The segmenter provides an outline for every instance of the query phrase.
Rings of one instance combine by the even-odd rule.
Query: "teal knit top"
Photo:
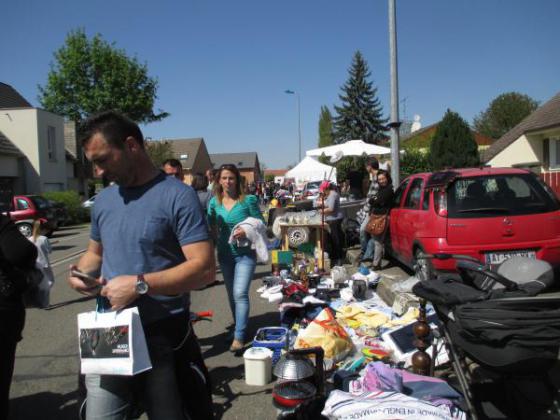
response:
[[[252,195],[246,195],[243,201],[237,201],[229,211],[214,197],[210,201],[208,205],[208,222],[210,226],[217,226],[218,232],[217,244],[218,256],[224,256],[231,255],[235,256],[247,254],[254,252],[250,247],[244,247],[238,248],[236,244],[228,244],[229,238],[234,227],[239,223],[250,217],[258,218],[264,221],[258,205],[258,200],[256,196]]]

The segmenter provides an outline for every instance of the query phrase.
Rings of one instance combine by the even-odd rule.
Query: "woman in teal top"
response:
[[[244,347],[245,333],[249,316],[249,289],[256,265],[256,255],[246,240],[246,234],[242,228],[238,228],[233,232],[234,244],[229,244],[229,239],[235,226],[249,217],[262,219],[257,197],[253,195],[244,195],[241,185],[241,177],[236,165],[227,165],[221,166],[218,171],[214,185],[214,196],[208,204],[208,222],[217,239],[218,259],[223,276],[235,325],[234,336],[230,351],[240,351]]]

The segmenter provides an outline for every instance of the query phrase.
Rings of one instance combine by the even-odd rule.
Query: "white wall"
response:
[[[42,191],[65,190],[67,185],[65,148],[64,131],[64,119],[60,116],[37,108],[37,121],[38,139],[40,162],[40,174],[42,186]],[[54,160],[49,159],[48,150],[48,126],[54,127],[56,139],[56,154]]]
[[[542,139],[539,137],[528,138],[525,134],[518,139],[503,150],[501,152],[488,162],[488,165],[495,167],[509,167],[517,165],[521,165],[530,163],[541,162],[543,157],[542,150]]]
[[[22,109],[3,109],[0,115],[0,130],[22,151],[26,158],[24,159],[25,189],[27,193],[40,193],[47,190],[58,189],[66,189],[67,184],[66,177],[66,171],[63,117],[40,109],[32,108],[24,108]],[[50,161],[48,157],[48,147],[47,134],[48,126],[55,126],[56,142],[56,161]]]
[[[37,110],[33,108],[27,108],[23,109],[5,109],[0,115],[0,129],[22,152],[25,156],[24,163],[25,189],[27,193],[40,192],[41,188],[39,175],[40,171],[39,152],[37,141]]]

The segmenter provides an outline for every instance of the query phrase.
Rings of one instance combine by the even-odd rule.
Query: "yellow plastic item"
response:
[[[338,309],[337,314],[337,318],[343,322],[351,328],[355,329],[362,326],[377,328],[385,324],[390,321],[389,317],[383,313],[378,311],[365,311],[360,307],[356,305],[347,305]]]
[[[294,346],[297,349],[313,347],[318,346],[322,347],[325,353],[325,358],[337,362],[345,358],[352,349],[353,345],[351,340],[346,332],[336,320],[332,312],[329,308],[325,308],[319,314],[310,324],[306,329],[300,330]]]

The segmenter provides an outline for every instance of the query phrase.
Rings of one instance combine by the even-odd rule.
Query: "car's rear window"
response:
[[[448,189],[447,197],[448,217],[453,218],[467,218],[494,217],[502,215],[523,215],[550,212],[560,209],[560,204],[555,196],[543,187],[535,175],[529,174],[512,174],[510,175],[497,175],[462,178],[457,179]]]

